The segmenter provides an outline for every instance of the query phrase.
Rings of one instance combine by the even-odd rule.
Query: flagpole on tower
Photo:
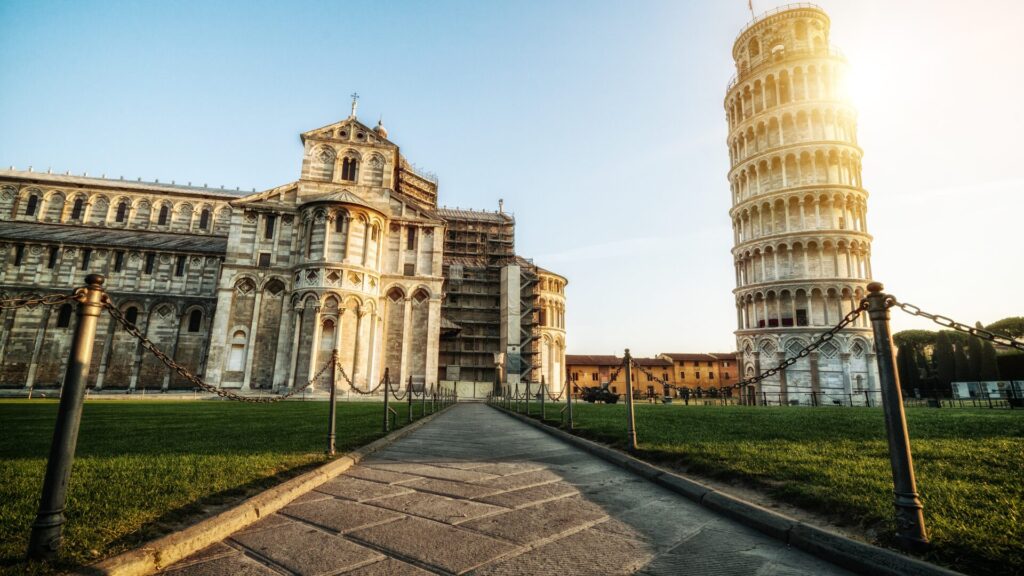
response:
[[[752,0],[748,0],[748,7],[751,13],[752,17],[752,18],[756,18],[756,17],[752,3]]]

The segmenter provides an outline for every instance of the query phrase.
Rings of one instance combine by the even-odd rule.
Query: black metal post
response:
[[[384,413],[383,432],[388,433],[390,428],[389,423],[389,399],[390,391],[389,372],[386,366],[383,379],[384,393],[383,404],[384,402]]]
[[[527,416],[530,416],[530,397],[531,395],[530,382],[527,378],[526,382],[525,403],[525,412]]]
[[[335,455],[336,425],[336,382],[337,360],[337,349],[332,351],[329,383],[330,385],[328,429],[327,447],[326,451],[328,455]]]
[[[413,396],[412,379],[410,374],[407,381],[407,390],[408,412],[407,416],[408,418],[408,423],[412,424],[413,418]]]
[[[873,330],[881,386],[882,400],[894,482],[894,503],[896,514],[896,537],[901,546],[909,550],[922,550],[928,546],[928,539],[923,516],[923,506],[918,496],[907,427],[898,373],[895,368],[895,353],[889,326],[889,307],[882,283],[873,282],[868,285],[868,311]]]
[[[547,393],[545,382],[545,378],[542,374],[540,385],[540,396],[539,394],[541,413],[541,423],[545,420],[546,415],[545,404],[545,397]]]
[[[27,555],[34,559],[53,559],[58,553],[62,543],[62,530],[66,520],[64,513],[67,493],[74,457],[84,401],[87,377],[94,344],[96,328],[102,307],[103,285],[105,278],[98,274],[90,274],[85,279],[88,286],[79,291],[78,320],[73,337],[70,356],[66,369],[56,422],[45,474],[40,503],[36,518],[32,525]]]
[[[625,349],[624,360],[626,395],[627,402],[626,406],[627,410],[627,448],[631,451],[637,450],[637,442],[635,424],[634,407],[632,389],[632,363],[629,349]]]
[[[568,428],[571,432],[574,428],[573,404],[572,399],[573,387],[574,383],[567,373],[566,384],[568,387],[566,391],[567,399],[567,406],[566,406],[568,421]]]

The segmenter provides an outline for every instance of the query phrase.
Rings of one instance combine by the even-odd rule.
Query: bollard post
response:
[[[894,503],[896,514],[896,539],[902,547],[909,550],[923,550],[929,545],[923,515],[923,506],[918,496],[898,373],[895,369],[895,353],[889,326],[890,312],[882,283],[872,282],[867,287],[870,294],[866,298],[873,331],[881,387],[882,401],[894,482]]]
[[[407,390],[408,414],[407,413],[408,423],[412,424],[413,419],[413,399],[412,380],[410,375],[407,381]]]
[[[544,422],[546,414],[545,407],[545,397],[547,392],[545,384],[545,378],[542,374],[539,391],[540,391],[539,399],[540,397],[541,418],[540,417],[541,422]]]
[[[632,388],[632,376],[631,357],[629,349],[625,349],[624,359],[625,367],[625,377],[627,408],[627,448],[631,451],[636,451],[637,445]]]
[[[568,422],[568,428],[570,431],[574,429],[574,425],[572,401],[573,383],[567,371],[566,384],[567,406],[566,406]]]
[[[384,405],[384,414],[383,431],[385,434],[389,432],[389,409],[390,411],[389,402],[390,385],[389,378],[389,372],[387,367],[385,367],[384,375],[383,379],[384,383],[384,397],[383,401]]]
[[[427,391],[425,386],[425,379],[424,382],[424,386],[421,393],[421,418],[426,416],[426,401]]]
[[[327,448],[326,453],[332,457],[335,453],[336,427],[336,377],[338,354],[336,349],[332,351],[330,376],[329,381],[330,386],[328,428]]]
[[[530,382],[527,378],[526,382],[525,403],[525,414],[530,417],[530,401],[531,393]]]
[[[78,320],[72,340],[70,356],[66,369],[61,397],[42,489],[42,494],[36,518],[32,525],[27,555],[33,559],[51,559],[57,556],[62,543],[62,530],[66,520],[64,511],[83,407],[87,376],[95,338],[96,327],[102,307],[104,275],[91,274],[86,277],[87,288],[79,289]]]

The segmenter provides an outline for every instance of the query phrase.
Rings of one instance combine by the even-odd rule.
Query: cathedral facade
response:
[[[845,97],[843,83],[847,62],[829,42],[829,18],[822,9],[809,5],[788,5],[762,15],[740,32],[732,50],[737,72],[729,83],[724,104],[729,127],[731,217],[734,234],[733,258],[736,277],[737,342],[743,379],[753,376],[795,355],[859,305],[871,276],[871,239],[867,225],[867,193],[861,182],[861,156],[856,133],[856,111]],[[878,381],[872,333],[865,313],[834,338],[786,370],[744,390],[745,399],[759,403],[869,403],[878,401]]]
[[[392,380],[430,387],[444,380],[458,358],[439,365],[441,331],[457,334],[463,327],[446,317],[445,210],[437,208],[437,179],[413,168],[379,122],[373,129],[358,121],[354,104],[350,118],[301,134],[303,153],[298,180],[251,194],[188,184],[132,181],[12,170],[0,171],[0,299],[38,295],[80,287],[87,272],[105,274],[107,291],[125,316],[164,352],[211,384],[244,391],[285,391],[307,383],[336,352],[343,371],[356,389],[373,389],[387,369]],[[0,311],[0,388],[59,387],[76,319],[71,304],[56,309],[45,306]],[[190,382],[171,372],[105,315],[98,328],[88,384],[92,389],[167,390],[192,388]],[[501,308],[500,293],[487,303],[497,312]],[[487,220],[494,213],[465,211]]]

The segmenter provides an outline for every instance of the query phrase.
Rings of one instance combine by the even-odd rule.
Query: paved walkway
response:
[[[631,574],[677,576],[693,574],[786,575],[846,574],[842,570],[702,508],[688,500],[502,414],[482,404],[459,404],[430,423],[269,517],[167,569],[173,576],[258,576],[282,574],[362,576],[448,574],[513,575]]]

